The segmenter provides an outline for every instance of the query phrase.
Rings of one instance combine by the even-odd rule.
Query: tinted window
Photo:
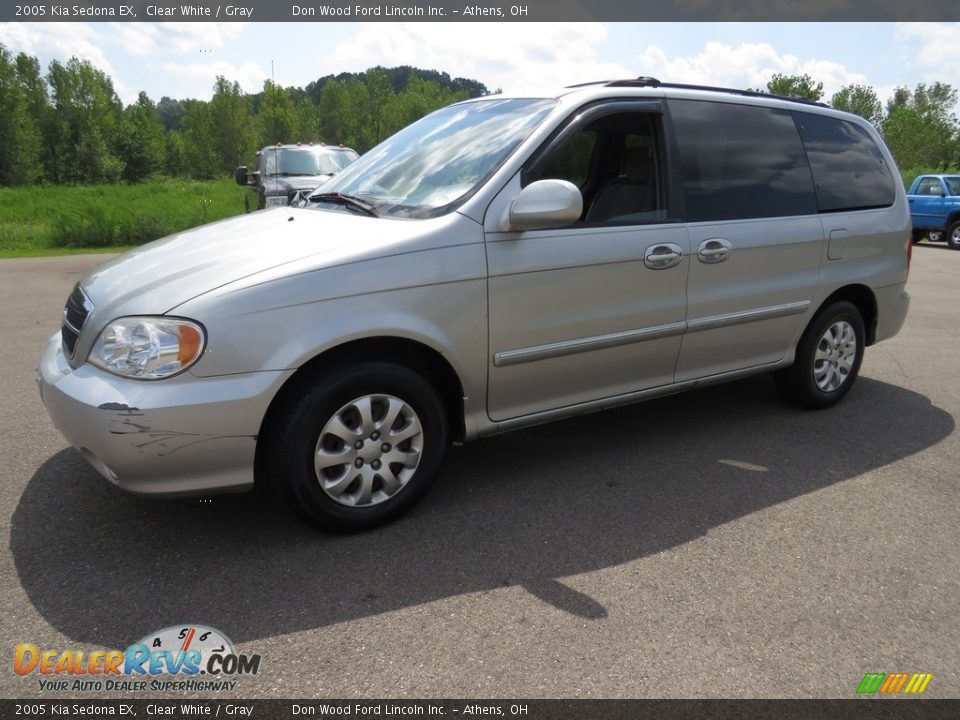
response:
[[[678,142],[688,220],[695,221],[740,219],[812,214],[817,211],[810,171],[793,117],[789,111],[761,107],[699,101],[673,100],[670,105]]]
[[[819,211],[824,212],[889,206],[894,202],[895,194],[893,179],[878,147],[865,130],[854,123],[830,117],[808,113],[795,113],[814,177]]]

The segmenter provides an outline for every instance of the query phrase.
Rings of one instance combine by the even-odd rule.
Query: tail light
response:
[[[908,232],[906,244],[907,268],[908,276],[912,259],[913,241],[912,236],[912,232]]]

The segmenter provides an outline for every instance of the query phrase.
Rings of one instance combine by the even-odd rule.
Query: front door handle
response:
[[[701,262],[711,264],[720,262],[726,259],[732,251],[732,245],[728,240],[721,238],[712,238],[704,241],[698,246],[698,258]]]
[[[678,245],[671,243],[664,243],[651,246],[646,249],[644,256],[644,263],[649,269],[659,270],[671,268],[677,266],[681,261],[683,254],[683,249]]]

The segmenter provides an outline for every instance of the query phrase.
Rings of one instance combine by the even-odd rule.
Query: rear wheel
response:
[[[857,377],[863,356],[865,335],[863,320],[856,306],[846,301],[838,301],[823,309],[811,322],[798,345],[794,364],[776,373],[777,385],[784,397],[799,406],[810,409],[826,408],[838,402],[850,389]]]
[[[960,221],[956,221],[951,224],[946,233],[946,240],[949,247],[956,250],[960,250]]]
[[[279,427],[269,432],[267,456],[273,484],[304,519],[321,529],[338,532],[365,530],[392,520],[411,508],[428,490],[438,472],[448,441],[447,418],[439,395],[423,377],[405,367],[383,362],[361,362],[306,387],[301,396],[290,400]]]
[[[942,231],[931,231],[927,233],[928,240],[932,242],[939,242],[943,241],[943,235]]]

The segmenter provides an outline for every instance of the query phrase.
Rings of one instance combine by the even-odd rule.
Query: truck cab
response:
[[[919,176],[911,184],[908,194],[908,200],[913,226],[913,241],[919,241],[925,235],[933,242],[945,240],[951,248],[960,250],[960,174],[928,174]]]

